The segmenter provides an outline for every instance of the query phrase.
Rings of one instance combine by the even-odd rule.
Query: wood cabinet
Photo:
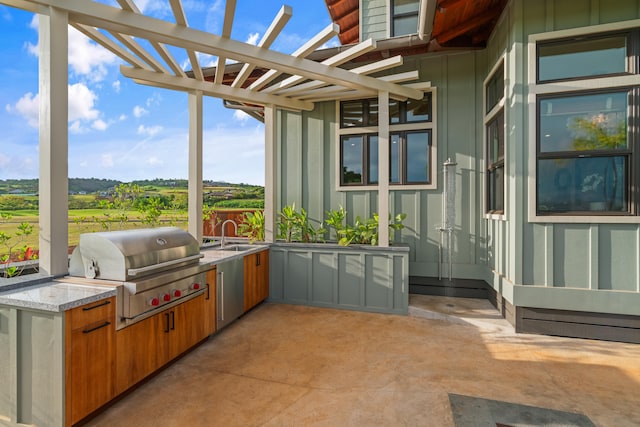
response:
[[[246,255],[244,259],[244,311],[246,312],[264,300],[269,296],[269,250],[268,249],[255,253]]]
[[[116,334],[116,343],[118,350],[116,360],[116,390],[118,394],[124,391],[207,337],[204,320],[205,304],[205,293],[201,295],[120,330]]]
[[[208,336],[216,332],[216,321],[217,317],[216,304],[217,304],[216,297],[216,283],[217,271],[216,267],[214,267],[206,273],[206,279],[207,289],[205,295],[205,305],[204,309],[205,323],[205,331]]]
[[[115,297],[113,297],[68,310],[65,315],[65,425],[71,425],[77,422],[113,398],[115,394],[114,372],[115,366]]]

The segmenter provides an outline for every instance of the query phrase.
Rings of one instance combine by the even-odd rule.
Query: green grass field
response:
[[[128,221],[123,223],[105,221],[118,213],[114,211],[107,211],[111,217],[105,216],[105,211],[101,209],[79,209],[77,210],[69,210],[69,220],[68,224],[69,232],[69,245],[77,245],[81,233],[148,227],[140,221],[140,214],[136,211],[126,211]],[[11,237],[9,244],[17,244],[16,248],[26,245],[35,249],[39,247],[38,218],[38,211],[28,210],[26,211],[11,211],[12,218],[0,221],[0,231],[4,232]],[[160,216],[161,226],[175,226],[187,229],[187,213],[179,211],[167,211]],[[33,227],[33,233],[25,238],[16,237],[17,226],[23,222],[30,223]],[[0,256],[7,253],[7,247],[0,247]]]

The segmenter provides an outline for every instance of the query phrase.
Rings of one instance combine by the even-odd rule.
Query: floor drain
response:
[[[448,304],[445,305],[448,307],[452,307],[452,308],[456,306],[453,304],[448,303]]]

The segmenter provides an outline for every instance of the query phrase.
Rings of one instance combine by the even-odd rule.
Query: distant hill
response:
[[[73,194],[83,193],[90,194],[98,192],[104,192],[124,182],[117,180],[90,178],[69,178],[69,192]],[[4,195],[36,194],[38,191],[38,179],[9,179],[7,180],[0,180],[0,195]],[[142,187],[149,186],[175,188],[188,188],[188,181],[185,179],[163,179],[158,178],[150,180],[140,180],[132,181],[131,184],[136,184]],[[215,187],[261,187],[242,183],[240,184],[235,184],[222,181],[217,181],[205,180],[203,185]]]

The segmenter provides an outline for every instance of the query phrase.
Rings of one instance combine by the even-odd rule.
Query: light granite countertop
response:
[[[92,286],[73,283],[66,283],[63,281],[51,281],[0,293],[0,305],[6,305],[21,308],[54,312],[62,312],[72,308],[111,297],[116,295],[116,288],[109,286]]]

